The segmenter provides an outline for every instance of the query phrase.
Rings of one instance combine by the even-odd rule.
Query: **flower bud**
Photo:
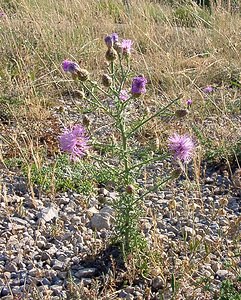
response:
[[[81,81],[85,81],[89,79],[89,72],[85,69],[79,69],[81,70],[77,71],[77,75],[79,80]]]
[[[107,74],[103,74],[102,79],[102,84],[106,87],[110,87],[112,83],[112,78]]]
[[[89,127],[90,121],[90,120],[85,114],[83,117],[83,121],[82,122],[84,126]]]
[[[183,118],[184,117],[188,114],[188,110],[184,109],[179,109],[181,110],[176,110],[175,112],[175,116],[179,118]]]
[[[126,193],[129,194],[133,194],[135,190],[134,186],[132,185],[128,185],[126,188]]]
[[[172,173],[172,178],[175,179],[179,178],[182,173],[182,169],[180,168],[176,168]]]
[[[77,98],[82,99],[86,96],[85,95],[84,91],[78,90],[74,90],[73,92],[73,96]]]
[[[107,60],[107,61],[111,61],[112,62],[117,59],[118,55],[116,50],[112,47],[108,49],[105,56]]]
[[[77,73],[71,73],[72,79],[75,80],[79,77],[78,76]]]
[[[65,72],[75,73],[80,70],[80,66],[76,63],[72,61],[66,60],[65,59],[62,63],[62,67]]]

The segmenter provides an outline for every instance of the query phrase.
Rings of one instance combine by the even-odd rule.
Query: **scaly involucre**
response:
[[[181,136],[176,133],[175,133],[170,137],[169,138],[169,143],[168,145],[170,150],[173,154],[175,159],[181,160],[182,162],[186,163],[191,160],[194,150],[195,146],[193,141],[192,138],[186,135]]]
[[[88,144],[88,139],[89,139],[86,135],[85,130],[82,126],[77,124],[71,128],[66,130],[60,137],[60,147],[61,151],[66,152],[70,154],[70,158],[75,161],[85,155],[89,147]]]

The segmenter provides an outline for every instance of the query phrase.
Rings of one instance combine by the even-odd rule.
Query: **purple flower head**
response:
[[[212,86],[208,86],[204,88],[203,87],[203,92],[206,93],[210,93],[214,90]]]
[[[118,34],[116,33],[112,33],[111,35],[113,43],[117,43],[118,41]]]
[[[121,90],[120,92],[119,99],[123,101],[125,101],[131,96],[129,96],[127,91],[125,90]]]
[[[4,12],[0,12],[0,17],[5,17],[6,15]]]
[[[123,53],[124,54],[128,54],[128,56],[131,52],[131,48],[133,43],[132,40],[126,39],[128,40],[123,40],[121,45]]]
[[[111,36],[109,35],[107,36],[106,36],[104,40],[106,44],[107,47],[110,48],[113,46],[113,41]]]
[[[60,137],[60,147],[61,151],[70,153],[71,154],[70,158],[75,161],[85,155],[89,147],[87,143],[88,142],[88,138],[85,133],[85,129],[80,125],[77,124],[68,130],[68,128]]]
[[[110,48],[114,45],[113,44],[117,43],[119,38],[117,32],[116,34],[115,32],[111,34],[106,36],[105,38],[105,42],[107,47]]]
[[[186,102],[188,107],[189,106],[192,104],[192,99],[188,99]]]
[[[106,36],[104,40],[106,44],[107,47],[110,48],[114,45],[113,44],[117,43],[118,41],[118,35],[117,33],[113,33],[110,35]]]
[[[175,160],[176,159],[178,159],[184,162],[184,163],[189,161],[191,159],[194,149],[195,146],[193,141],[190,136],[185,135],[181,136],[176,133],[175,133],[170,137],[169,138],[169,143],[168,145],[171,152],[173,152]]]
[[[72,61],[66,60],[65,59],[62,63],[62,67],[65,72],[75,73],[80,70],[80,68],[78,64]]]
[[[145,93],[146,93],[146,86],[147,80],[146,78],[142,76],[139,76],[134,78],[133,77],[131,92],[133,95],[137,95],[137,96],[142,94]]]

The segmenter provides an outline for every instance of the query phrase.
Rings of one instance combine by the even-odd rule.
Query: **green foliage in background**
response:
[[[64,155],[59,155],[54,163],[47,164],[39,167],[34,163],[31,165],[30,172],[31,183],[38,186],[44,191],[49,192],[54,189],[56,192],[60,192],[73,191],[87,195],[94,192],[95,187],[99,184],[106,184],[110,182],[114,182],[117,178],[111,172],[107,171],[103,168],[99,170],[98,166],[86,160],[81,161],[77,164],[70,162],[68,156]],[[28,172],[27,166],[24,169],[25,176],[27,176]]]

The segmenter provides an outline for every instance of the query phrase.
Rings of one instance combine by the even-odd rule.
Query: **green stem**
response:
[[[133,128],[127,135],[128,138],[139,128],[143,126],[144,124],[148,122],[162,113],[170,106],[181,98],[180,95],[179,97],[170,102],[170,103],[156,112],[156,113],[149,117],[145,119],[140,123]]]
[[[166,178],[162,181],[156,185],[151,189],[146,192],[136,199],[133,203],[134,204],[139,201],[141,200],[147,195],[152,192],[156,190],[161,186],[167,182],[174,177],[172,176],[170,176]]]
[[[101,102],[97,97],[88,87],[84,82],[81,82],[81,83],[83,86],[89,93],[94,99],[96,102],[97,105],[98,103],[99,108],[103,109],[108,115],[111,115],[111,113]]]
[[[110,71],[111,69],[110,73],[111,71],[111,76],[113,76],[114,78],[115,73],[114,75],[115,72],[114,68],[114,64],[113,60],[110,64]]]
[[[120,114],[123,110],[124,112],[124,110],[129,103],[133,98],[132,94],[125,102],[121,103],[120,108]]]
[[[130,71],[130,65],[128,62],[128,67],[126,71],[127,72],[124,72],[122,64],[121,65],[122,79],[119,89],[119,94],[122,89],[125,83],[127,77]]]
[[[128,154],[128,145],[126,133],[125,129],[125,125],[124,120],[122,115],[120,114],[119,118],[121,118],[118,120],[119,128],[121,133],[122,145],[123,156],[124,166],[124,171],[123,173],[125,174],[124,181],[125,184],[129,184],[129,171]]]
[[[91,143],[91,145],[93,148],[97,147],[108,148],[109,151],[109,149],[112,150],[114,148],[119,151],[120,151],[120,148],[113,144],[114,143],[109,144],[111,143],[106,144],[108,143],[99,143],[94,141],[94,142]]]
[[[132,228],[129,228],[132,226],[130,226],[132,221],[131,217],[131,213],[133,209],[132,201],[129,201],[130,196],[129,198],[127,195],[122,195],[121,198],[122,204],[123,204],[121,208],[125,207],[124,211],[120,212],[119,218],[125,221],[121,224],[120,229],[124,231],[122,237],[123,235],[124,241],[124,246],[123,253],[125,256],[125,253],[129,252],[130,248],[130,236]],[[125,120],[123,115],[121,111],[117,116],[116,120],[117,122],[116,123],[119,128],[121,135],[122,145],[122,157],[124,164],[124,170],[122,174],[124,175],[123,181],[126,186],[131,183],[130,182],[129,157],[128,146],[128,140],[126,135]]]
[[[99,162],[105,166],[114,173],[116,174],[117,173],[116,168],[110,165],[103,161],[103,159],[99,159],[95,156],[91,156],[91,158],[98,162]]]
[[[164,160],[163,159],[168,157],[169,155],[166,154],[160,157],[152,158],[144,161],[138,164],[134,165],[130,167],[129,166],[129,171],[130,171],[136,168],[141,167],[148,164],[148,163],[153,162],[160,160]],[[124,173],[120,173],[120,175],[122,174]]]
[[[121,74],[122,80],[121,85],[119,89],[119,92],[121,90],[123,83],[123,81],[125,77],[125,73],[123,68],[122,61],[120,54],[118,52],[119,66],[120,64]]]
[[[105,95],[109,97],[110,97],[109,93],[107,92],[103,89],[97,84],[94,84],[96,83],[90,80],[88,80],[88,82],[98,89],[100,91]]]

